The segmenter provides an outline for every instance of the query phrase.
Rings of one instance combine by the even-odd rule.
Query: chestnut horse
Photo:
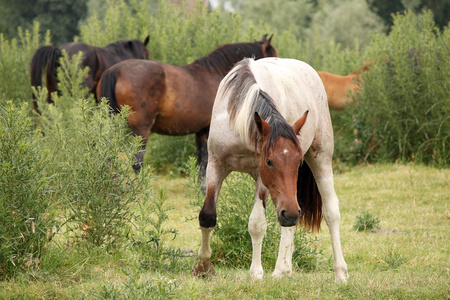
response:
[[[369,70],[369,66],[366,62],[362,67],[360,67],[351,73],[347,75],[342,76],[333,74],[328,72],[321,71],[317,71],[324,85],[328,100],[329,108],[335,110],[344,110],[347,103],[353,103],[353,98],[357,99],[362,84],[361,73]]]
[[[51,97],[51,93],[57,91],[57,68],[59,65],[59,60],[62,56],[62,51],[65,50],[70,57],[83,51],[83,58],[80,67],[84,68],[89,66],[89,72],[84,82],[85,86],[89,88],[90,92],[95,94],[97,84],[103,72],[108,68],[116,63],[130,58],[149,59],[149,53],[146,47],[150,38],[148,35],[144,41],[136,40],[123,40],[112,43],[102,48],[89,45],[82,43],[65,43],[58,47],[50,46],[41,46],[35,53],[31,62],[31,85],[34,87],[42,86],[42,72],[45,67],[46,85],[48,93],[47,102],[52,103]],[[38,113],[37,103],[33,92],[33,104],[34,108]]]
[[[209,158],[206,175],[206,197],[199,215],[199,222],[202,234],[201,245],[198,253],[199,261],[195,264],[192,272],[193,276],[207,276],[215,273],[211,263],[210,235],[216,224],[217,217],[216,206],[219,193],[223,180],[232,170],[250,174],[256,182],[256,190],[254,204],[249,220],[248,229],[252,240],[253,250],[250,273],[253,278],[262,278],[264,273],[261,262],[261,246],[267,225],[265,217],[266,203],[270,194],[276,209],[278,220],[281,226],[281,237],[277,262],[272,277],[280,277],[292,274],[292,255],[294,248],[294,232],[298,221],[310,229],[320,229],[322,213],[330,230],[334,261],[335,278],[337,282],[346,282],[347,274],[347,267],[342,254],[339,232],[340,215],[338,201],[333,182],[332,158],[334,146],[332,125],[325,90],[318,74],[306,63],[294,59],[267,58],[259,60],[246,59],[237,64],[222,81],[219,87],[213,108],[208,145]]]
[[[234,64],[247,57],[253,57],[257,59],[270,56],[277,56],[276,50],[271,44],[272,37],[267,39],[265,34],[261,41],[250,43],[239,43],[222,45],[207,56],[197,59],[193,63],[183,66],[175,66],[155,61],[129,60],[117,64],[109,69],[103,74],[97,89],[97,100],[106,96],[112,109],[117,112],[124,105],[130,106],[133,113],[128,116],[128,122],[134,134],[143,137],[143,150],[136,155],[134,168],[138,173],[143,161],[145,148],[150,132],[154,132],[166,135],[184,135],[195,133],[198,158],[198,162],[200,166],[199,179],[203,180],[206,171],[207,157],[207,140],[213,103],[220,82]]]

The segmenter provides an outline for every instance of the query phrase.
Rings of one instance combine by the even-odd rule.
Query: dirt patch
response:
[[[374,228],[376,229],[372,229],[372,232],[378,234],[389,234],[400,235],[404,235],[407,233],[399,231],[395,229],[378,229]]]

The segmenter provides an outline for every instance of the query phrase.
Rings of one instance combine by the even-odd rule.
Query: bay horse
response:
[[[210,235],[216,224],[217,216],[216,207],[221,185],[228,174],[233,171],[249,173],[256,182],[254,205],[249,219],[248,228],[252,241],[253,249],[250,275],[258,279],[262,278],[264,273],[261,262],[261,246],[267,225],[265,217],[266,203],[270,195],[275,206],[278,219],[281,226],[281,237],[276,265],[272,277],[288,276],[292,274],[292,255],[294,248],[294,232],[298,222],[313,230],[319,230],[323,215],[330,230],[334,261],[335,281],[346,282],[347,267],[342,254],[339,232],[340,216],[338,201],[333,182],[332,157],[334,148],[333,132],[326,94],[320,78],[313,68],[303,62],[294,59],[272,58],[265,58],[260,60],[246,59],[237,64],[221,82],[214,103],[208,143],[209,156],[206,175],[206,194],[204,203],[199,215],[199,222],[202,234],[201,245],[198,253],[199,259],[193,267],[192,276],[204,277],[215,274],[210,259],[212,252],[210,245]]]
[[[210,54],[184,66],[176,66],[156,61],[129,60],[116,64],[104,73],[97,88],[97,99],[107,98],[113,111],[118,112],[122,106],[127,105],[131,107],[132,113],[128,117],[128,122],[134,134],[143,137],[142,151],[136,154],[134,168],[137,173],[140,169],[143,161],[145,148],[150,132],[175,136],[195,133],[195,137],[198,157],[197,161],[200,167],[199,178],[201,184],[206,172],[207,156],[207,141],[213,103],[220,82],[234,64],[247,57],[253,57],[257,59],[272,56],[277,56],[277,51],[271,44],[272,35],[268,40],[265,34],[260,41],[256,41],[252,43],[241,43],[227,44],[220,46]]]
[[[84,81],[84,85],[89,88],[90,92],[95,94],[96,88],[102,74],[106,69],[118,62],[131,58],[148,59],[150,55],[146,47],[149,41],[148,35],[143,42],[139,40],[121,40],[110,44],[104,47],[97,47],[83,43],[77,42],[65,43],[58,47],[49,45],[40,47],[34,54],[31,63],[30,71],[31,75],[31,86],[35,87],[42,86],[42,72],[44,71],[46,82],[46,87],[48,92],[47,99],[47,103],[53,103],[51,97],[51,93],[57,91],[57,69],[59,65],[59,60],[62,56],[62,51],[65,50],[70,57],[83,51],[83,57],[80,67],[84,68],[89,66],[89,72]],[[38,113],[37,101],[33,92],[33,104],[34,108]]]

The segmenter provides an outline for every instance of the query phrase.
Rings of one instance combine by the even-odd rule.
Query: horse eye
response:
[[[273,164],[271,160],[270,159],[266,159],[266,162],[267,166],[272,167],[273,167]]]

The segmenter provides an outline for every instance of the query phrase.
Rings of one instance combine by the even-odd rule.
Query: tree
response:
[[[356,38],[360,46],[364,47],[370,43],[371,39],[370,32],[384,33],[385,29],[381,18],[369,10],[367,3],[363,0],[345,0],[343,1],[331,1],[323,2],[319,9],[314,15],[312,19],[310,28],[308,30],[308,37],[313,40],[318,38],[328,40],[333,40],[345,47],[349,46],[354,47]]]
[[[79,34],[78,21],[86,16],[87,10],[87,0],[67,0],[63,1],[59,0],[0,0],[0,32],[4,34],[7,38],[12,38],[17,36],[17,27],[21,26],[24,29],[31,29],[34,21],[38,21],[41,25],[42,32],[44,32],[50,29],[54,45],[72,41],[74,36]]]
[[[374,12],[383,19],[389,30],[393,24],[393,19],[392,15],[399,12],[403,12],[405,10],[410,10],[417,14],[426,9],[429,9],[433,12],[435,24],[442,30],[446,25],[447,27],[450,20],[450,0],[442,0],[438,1],[434,0],[366,0],[369,6],[370,10]]]
[[[247,27],[250,25],[258,25],[262,22],[267,24],[280,33],[281,33],[290,29],[295,35],[299,39],[303,38],[305,28],[308,28],[312,15],[317,4],[317,0],[286,0],[282,1],[264,0],[234,0],[230,1],[220,0],[220,6],[227,10],[237,11],[242,17],[244,26]]]
[[[79,30],[77,25],[79,20],[85,18],[87,11],[87,0],[67,0],[63,1],[57,0],[38,0],[36,9],[37,15],[35,19],[37,21],[41,24],[41,28],[44,30],[50,29],[53,41],[56,44],[60,44],[72,41],[74,36],[79,34]]]

